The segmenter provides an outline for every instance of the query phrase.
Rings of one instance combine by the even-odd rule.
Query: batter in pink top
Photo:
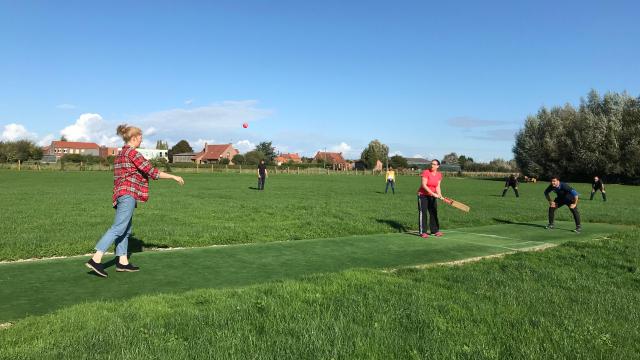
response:
[[[440,164],[440,160],[434,159],[431,163],[431,169],[424,170],[421,175],[421,185],[418,190],[419,229],[420,236],[424,238],[430,237],[425,228],[428,220],[430,234],[438,237],[443,235],[439,228],[439,223],[437,215],[437,199],[443,199],[441,192],[440,185],[442,178],[442,174],[438,170]],[[427,212],[429,218],[427,219]]]

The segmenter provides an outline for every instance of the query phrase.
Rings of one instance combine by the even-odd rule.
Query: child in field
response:
[[[519,197],[518,188],[518,180],[516,175],[515,174],[511,174],[506,180],[504,190],[503,189],[502,197],[504,197],[505,196],[507,192],[509,187],[513,187],[516,197]]]
[[[575,232],[580,234],[581,230],[580,215],[577,206],[579,194],[566,183],[561,183],[558,177],[552,177],[551,182],[544,192],[545,197],[549,202],[548,216],[549,222],[546,228],[549,229],[554,229],[554,215],[557,208],[567,205],[572,213],[576,226]],[[557,197],[552,201],[549,195],[551,191],[555,192]]]
[[[599,189],[601,192],[601,196],[602,194],[603,201],[607,201],[605,189],[604,185],[601,179],[597,176],[595,176],[593,181],[592,184],[592,188],[590,198],[592,201],[595,194]]]
[[[441,161],[434,159],[431,163],[431,169],[424,170],[421,175],[421,185],[418,190],[419,227],[420,236],[427,239],[429,235],[426,231],[425,227],[427,220],[427,210],[429,214],[429,227],[432,235],[439,237],[443,235],[439,228],[439,224],[437,212],[437,199],[442,199],[440,184],[442,179],[442,174],[438,170]]]
[[[146,202],[148,198],[148,179],[171,179],[183,186],[184,180],[180,177],[162,172],[153,167],[136,149],[142,143],[142,130],[136,127],[124,125],[119,125],[116,133],[123,138],[125,144],[114,160],[114,175],[113,206],[116,210],[115,219],[111,227],[98,242],[95,248],[96,252],[85,265],[102,278],[108,276],[101,263],[102,257],[113,242],[116,246],[115,254],[118,258],[116,265],[116,272],[136,272],[140,268],[128,262],[128,241],[132,228],[132,220],[137,201]]]
[[[386,180],[385,195],[388,191],[389,186],[391,186],[392,192],[394,195],[395,193],[395,172],[393,168],[389,167],[386,173]]]

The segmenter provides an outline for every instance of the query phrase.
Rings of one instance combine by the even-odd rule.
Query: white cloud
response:
[[[48,134],[46,135],[40,139],[37,142],[39,146],[47,146],[51,145],[51,142],[56,139],[54,135],[52,134]]]
[[[143,134],[146,136],[151,136],[157,133],[157,129],[153,127],[150,127],[143,131]]]
[[[174,109],[157,112],[142,116],[138,120],[144,126],[157,128],[159,134],[180,132],[181,133],[189,132],[192,134],[213,134],[214,131],[229,130],[239,130],[244,122],[250,122],[262,119],[272,114],[271,110],[257,108],[257,101],[251,100],[245,101],[226,101],[192,109]]]
[[[352,149],[352,147],[346,143],[344,142],[342,142],[338,145],[332,146],[329,150],[329,151],[334,152],[340,152],[344,154],[345,154],[349,153]]]
[[[115,134],[115,126],[107,124],[99,114],[85,113],[78,118],[75,123],[65,128],[59,132],[70,141],[74,141],[95,142],[101,145],[112,146],[118,146],[122,145],[122,139]]]
[[[10,123],[12,124],[5,125],[2,133],[0,136],[0,140],[6,141],[29,140],[33,140],[37,138],[37,134],[29,132],[23,125],[14,123]]]
[[[492,141],[514,141],[517,130],[513,129],[499,129],[495,130],[491,130],[479,135],[467,136],[474,139]]]
[[[76,105],[70,104],[63,103],[65,104],[60,104],[56,106],[56,108],[65,110],[76,109]]]
[[[396,155],[403,156],[403,153],[400,151],[396,151],[398,150],[391,152],[390,151],[390,156],[394,156]]]
[[[425,158],[425,156],[421,154],[415,154],[411,157],[414,158]]]
[[[184,101],[185,106],[186,105],[189,105],[193,104],[194,100],[192,99],[188,99]]]
[[[255,144],[248,140],[241,140],[237,142],[236,142],[234,146],[240,153],[245,153],[254,149],[255,149],[256,144]]]
[[[202,151],[204,148],[205,144],[212,145],[212,144],[216,144],[215,140],[211,139],[199,139],[195,141],[190,141],[189,143],[196,153],[197,152]]]

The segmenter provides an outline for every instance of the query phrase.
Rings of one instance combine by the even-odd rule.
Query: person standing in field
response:
[[[601,179],[597,176],[595,176],[593,181],[592,184],[592,188],[590,196],[590,200],[593,200],[595,194],[599,189],[601,192],[601,196],[602,194],[603,201],[607,201],[605,189],[604,184]]]
[[[389,167],[386,173],[386,180],[385,195],[388,191],[389,186],[391,186],[392,192],[394,195],[395,193],[395,172],[393,168]]]
[[[266,167],[265,162],[264,160],[261,160],[258,166],[258,171],[257,169],[258,177],[258,190],[264,190],[265,183],[266,179],[268,176],[268,171]]]
[[[516,175],[515,174],[511,174],[506,180],[504,189],[501,197],[505,197],[509,187],[512,187],[515,193],[516,197],[519,197],[518,188],[518,180]]]
[[[576,190],[569,186],[569,184],[560,182],[559,177],[552,177],[551,180],[550,185],[545,189],[544,194],[549,203],[548,216],[549,224],[545,227],[548,229],[554,229],[554,217],[556,209],[566,205],[569,207],[574,219],[576,227],[575,232],[580,234],[581,230],[580,214],[577,207],[579,195]],[[556,193],[556,198],[552,201],[549,195],[552,191]]]
[[[134,210],[137,205],[137,201],[144,202],[148,201],[148,179],[171,179],[183,185],[184,181],[181,177],[165,173],[156,169],[136,150],[142,142],[142,133],[141,129],[133,126],[121,125],[117,127],[117,134],[123,138],[125,144],[114,160],[114,186],[112,200],[112,204],[116,211],[113,224],[106,232],[96,245],[94,255],[85,265],[102,278],[108,276],[101,261],[103,256],[110,246],[115,243],[115,255],[117,256],[116,271],[121,272],[132,272],[139,271],[139,267],[135,266],[128,261],[128,240],[132,230],[132,221]]]
[[[442,174],[438,170],[440,164],[440,160],[434,159],[431,163],[431,168],[423,171],[421,175],[421,185],[418,190],[419,229],[420,236],[424,238],[430,237],[425,228],[427,221],[427,211],[429,215],[429,228],[432,235],[439,237],[443,235],[439,227],[439,222],[437,212],[437,199],[443,199],[440,185],[442,178]]]

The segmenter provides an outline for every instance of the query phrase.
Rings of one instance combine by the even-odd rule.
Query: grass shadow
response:
[[[255,190],[260,190],[260,189],[256,187],[251,186],[249,187],[248,188],[248,189]]]
[[[394,220],[377,219],[375,220],[379,223],[385,224],[398,231],[399,232],[408,232],[408,229],[402,224]]]
[[[499,223],[504,224],[510,224],[523,226],[527,226],[541,228],[545,228],[545,226],[543,225],[531,223],[517,222],[513,222],[513,221],[496,218],[493,218],[493,220]]]
[[[145,249],[154,248],[167,248],[170,246],[150,243],[146,243],[132,234],[129,238],[128,249],[128,256],[130,256],[134,253],[137,253],[145,251]]]

